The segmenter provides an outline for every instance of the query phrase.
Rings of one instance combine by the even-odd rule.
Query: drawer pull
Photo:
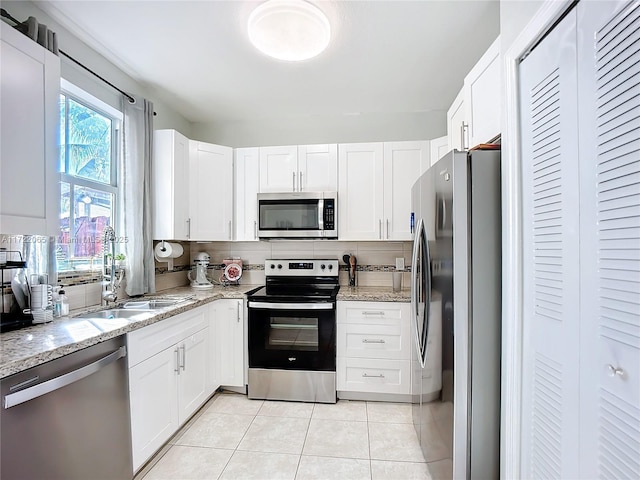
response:
[[[370,375],[366,373],[363,373],[362,376],[364,378],[384,378],[386,377],[382,374],[374,375]]]
[[[362,314],[365,315],[384,316],[386,312],[382,311],[363,311]]]
[[[377,339],[379,340],[371,339],[362,339],[362,343],[375,344],[383,344],[387,342],[383,339]]]

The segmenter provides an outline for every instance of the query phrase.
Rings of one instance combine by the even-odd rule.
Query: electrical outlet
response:
[[[395,267],[397,271],[404,270],[405,266],[405,262],[403,257],[400,257],[395,259]]]

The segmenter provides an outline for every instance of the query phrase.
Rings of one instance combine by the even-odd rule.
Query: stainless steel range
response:
[[[310,259],[265,260],[266,286],[248,295],[248,351],[249,359],[248,398],[329,403],[336,403],[336,297],[339,289],[338,278],[338,260]]]

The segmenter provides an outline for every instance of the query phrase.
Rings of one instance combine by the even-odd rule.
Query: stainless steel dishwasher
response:
[[[7,480],[20,479],[38,480],[51,479],[129,479],[133,477],[131,446],[130,421],[125,336],[120,336],[0,380],[1,405],[0,412],[0,477]]]

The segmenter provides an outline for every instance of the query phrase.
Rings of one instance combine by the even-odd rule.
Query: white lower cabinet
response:
[[[134,470],[138,470],[206,400],[211,393],[208,381],[209,350],[208,307],[203,306],[128,334],[129,381],[133,458]]]
[[[209,331],[214,358],[210,372],[210,382],[216,389],[220,386],[233,387],[243,387],[245,383],[245,369],[244,352],[245,348],[243,299],[222,299],[214,301],[210,306],[210,327]]]
[[[382,302],[363,302],[339,301],[337,309],[337,392],[352,392],[370,394],[411,394],[411,358],[410,303]]]

